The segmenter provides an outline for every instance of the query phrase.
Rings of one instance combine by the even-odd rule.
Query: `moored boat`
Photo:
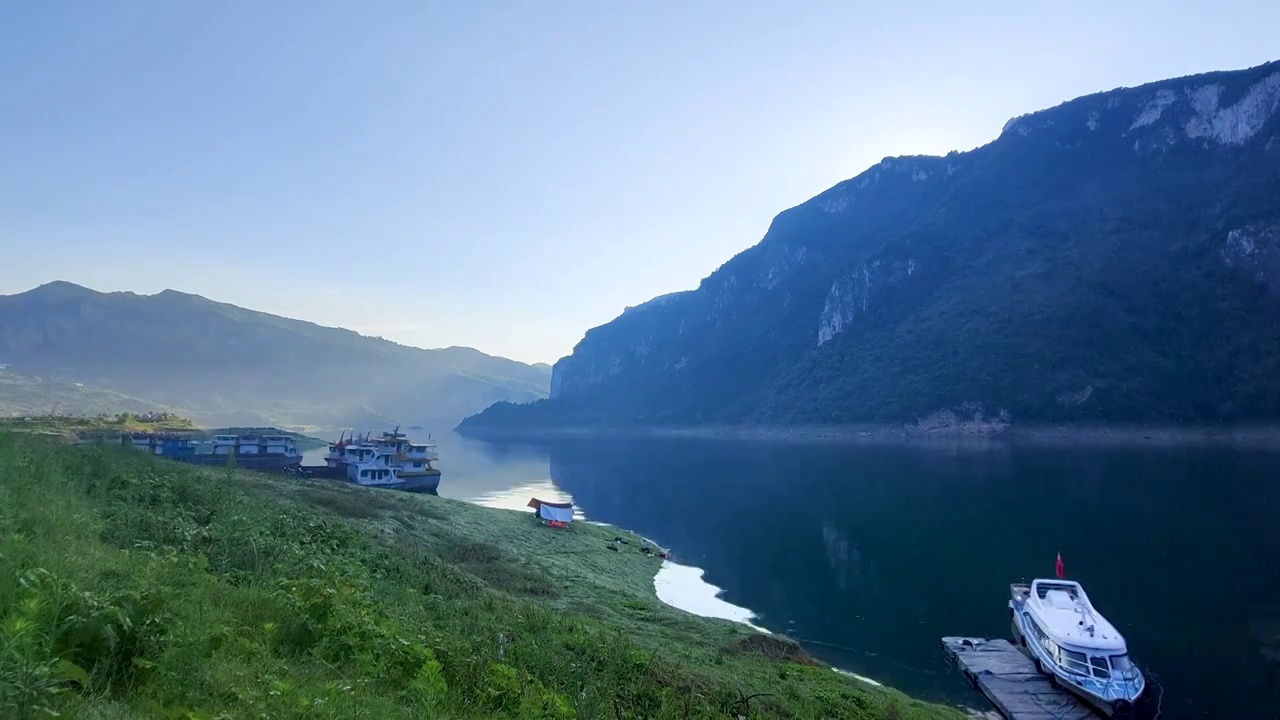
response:
[[[1060,579],[1036,579],[1030,584],[1012,584],[1009,604],[1017,639],[1036,664],[1038,669],[1106,715],[1113,717],[1131,717],[1146,691],[1146,679],[1129,657],[1126,643],[1121,633],[1094,608],[1082,586],[1077,582]]]
[[[286,435],[268,435],[256,436],[216,435],[208,442],[212,449],[208,452],[197,452],[196,443],[189,432],[135,432],[122,435],[122,444],[168,459],[205,466],[233,464],[240,468],[254,470],[288,470],[299,466],[302,458],[293,437]]]
[[[363,436],[342,437],[329,445],[325,467],[303,467],[304,474],[341,479],[364,486],[423,492],[433,492],[438,488],[441,472],[432,464],[439,459],[435,443],[428,440],[424,442],[411,441],[397,428],[390,432],[384,432],[377,436],[367,433]]]
[[[192,438],[186,433],[167,431],[159,432],[135,432],[125,433],[121,438],[121,443],[125,445],[151,454],[169,459],[186,460],[195,455],[195,448]]]
[[[187,461],[202,465],[224,465],[231,463],[241,468],[257,470],[286,470],[298,467],[302,459],[294,438],[286,435],[239,436],[238,435],[214,435],[212,439],[212,452],[192,455]]]

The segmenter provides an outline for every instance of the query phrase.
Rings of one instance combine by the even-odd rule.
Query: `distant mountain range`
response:
[[[1200,424],[1275,421],[1280,412],[1280,61],[1246,70],[1205,74],[1091,95],[1010,120],[995,141],[967,153],[891,158],[777,216],[762,241],[727,262],[691,291],[664,295],[592,330],[553,370],[551,398],[529,404],[500,403],[462,424],[466,432],[493,433],[571,426],[906,423],[919,428],[1002,427],[1011,422]]]
[[[524,402],[548,396],[550,368],[487,355],[471,348],[419,349],[339,329],[262,313],[171,290],[148,296],[125,292],[101,293],[66,282],[56,282],[0,299],[0,413],[92,413],[172,409],[203,424],[330,428],[401,424],[443,429],[497,401]]]

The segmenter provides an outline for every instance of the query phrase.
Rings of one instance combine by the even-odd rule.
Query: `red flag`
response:
[[[1064,565],[1062,557],[1060,551],[1057,556],[1055,567],[1057,578],[1064,578]]]

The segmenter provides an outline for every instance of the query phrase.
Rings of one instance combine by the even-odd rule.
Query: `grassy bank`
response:
[[[186,418],[170,414],[154,415],[124,413],[117,415],[78,416],[48,415],[22,416],[0,418],[0,432],[13,432],[52,436],[68,440],[116,442],[125,432],[154,432],[179,431],[196,440],[208,440],[219,434],[231,434],[247,436],[286,435],[294,438],[300,451],[327,446],[326,440],[272,427],[230,427],[206,429],[198,427]]]
[[[490,718],[952,718],[960,713],[852,681],[812,662],[794,645],[726,622],[697,618],[660,604],[651,589],[658,562],[634,550],[609,551],[614,529],[578,523],[563,531],[537,527],[530,516],[443,499],[168,463],[117,447],[75,447],[24,434],[0,434],[0,717],[170,718]]]
[[[25,433],[59,437],[66,440],[94,440],[117,441],[124,432],[197,431],[196,427],[186,418],[168,414],[158,415],[123,413],[116,415],[78,416],[74,415],[35,415],[0,418],[0,432]]]

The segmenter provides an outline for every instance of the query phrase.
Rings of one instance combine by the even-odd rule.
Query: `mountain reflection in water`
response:
[[[1280,454],[1229,448],[1018,446],[999,443],[811,444],[645,438],[574,440],[543,445],[482,443],[455,439],[441,445],[442,495],[493,503],[505,491],[514,505],[556,489],[570,496],[588,519],[624,526],[673,550],[677,563],[705,571],[705,582],[724,591],[719,600],[753,615],[753,624],[805,641],[807,651],[828,662],[923,698],[977,706],[971,690],[944,659],[937,643],[941,635],[1008,636],[1008,583],[1053,573],[1054,557],[1062,552],[1068,577],[1082,581],[1099,609],[1123,631],[1135,658],[1167,692],[1163,717],[1270,718],[1280,705],[1279,623],[1280,581]]]

